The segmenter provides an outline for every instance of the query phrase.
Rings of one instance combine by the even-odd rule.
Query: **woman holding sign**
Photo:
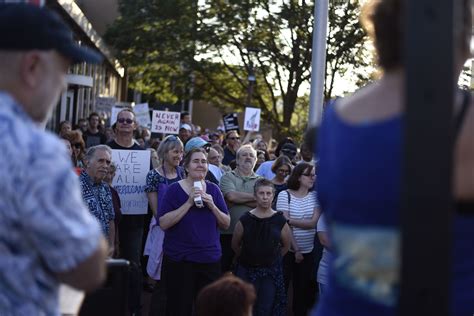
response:
[[[171,185],[168,189],[158,207],[159,226],[165,231],[165,238],[163,246],[164,260],[164,273],[166,277],[167,309],[167,315],[192,315],[193,303],[199,290],[219,277],[221,270],[220,266],[221,250],[219,234],[219,229],[227,229],[230,223],[227,207],[222,194],[218,186],[208,181],[204,181],[208,168],[207,153],[201,148],[194,148],[187,153],[184,159],[184,167],[187,173],[187,177]]]
[[[173,135],[164,138],[160,144],[157,151],[158,159],[158,167],[148,172],[145,189],[153,216],[144,250],[144,254],[149,256],[147,267],[147,272],[150,277],[155,280],[161,280],[161,275],[162,254],[164,233],[158,224],[158,220],[156,216],[159,203],[163,200],[163,197],[169,185],[178,181],[185,177],[184,169],[179,166],[183,156],[183,144],[179,138]],[[164,311],[166,299],[163,290],[164,284],[160,284],[155,289],[153,294],[151,308],[154,314],[160,314],[159,310]]]

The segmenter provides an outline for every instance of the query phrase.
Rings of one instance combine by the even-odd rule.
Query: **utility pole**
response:
[[[328,0],[315,0],[312,51],[311,82],[310,103],[308,128],[319,125],[322,117],[323,106],[324,86],[325,76],[326,54],[327,29],[328,27],[328,13],[329,7]]]

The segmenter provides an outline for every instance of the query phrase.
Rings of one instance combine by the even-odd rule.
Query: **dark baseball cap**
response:
[[[55,13],[47,8],[43,8],[29,4],[0,4],[0,50],[17,50],[21,51],[34,50],[55,50],[62,55],[72,60],[73,63],[87,62],[90,63],[101,63],[102,57],[99,53],[85,47],[78,45],[74,42],[72,32],[62,19]]]

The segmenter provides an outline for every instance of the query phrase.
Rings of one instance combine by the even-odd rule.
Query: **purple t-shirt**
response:
[[[165,231],[165,235],[163,247],[164,254],[174,261],[185,261],[201,263],[213,263],[220,260],[221,254],[220,236],[216,218],[212,212],[206,205],[202,209],[195,206],[191,207],[187,214],[176,224]],[[159,205],[158,213],[158,217],[177,209],[185,203],[188,198],[188,194],[184,191],[179,183],[173,183],[168,189]],[[206,180],[206,193],[212,195],[215,205],[223,212],[228,214],[228,210],[222,194],[218,186]]]

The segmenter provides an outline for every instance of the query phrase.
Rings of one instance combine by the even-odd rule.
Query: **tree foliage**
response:
[[[280,135],[294,135],[300,133],[307,119],[308,97],[302,92],[309,90],[314,2],[305,0],[207,0],[203,2],[180,0],[120,0],[120,16],[109,29],[106,38],[118,50],[118,56],[129,68],[132,86],[167,103],[189,97],[189,87],[192,82],[193,98],[207,100],[225,111],[239,111],[245,107],[249,83],[247,79],[250,72],[255,71],[256,81],[252,95],[252,105],[261,108],[263,120],[273,126]],[[355,71],[368,64],[364,49],[365,35],[358,22],[360,7],[359,0],[336,1],[330,5],[328,36],[328,50],[326,70],[325,99],[332,98],[337,78],[353,73],[362,81],[367,80],[368,75]]]

